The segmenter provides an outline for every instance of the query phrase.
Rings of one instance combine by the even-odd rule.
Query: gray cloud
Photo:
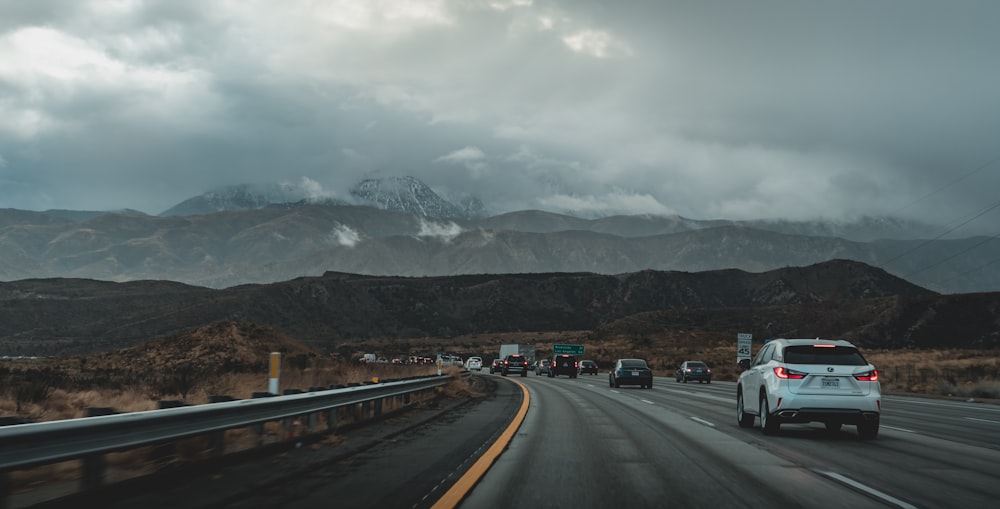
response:
[[[861,214],[898,214],[942,223],[992,204],[1000,184],[1000,162],[942,191],[934,192],[996,157],[1000,128],[999,3],[984,1],[713,1],[691,2],[478,1],[456,0],[338,2],[54,1],[4,3],[0,17],[0,207],[101,209],[134,208],[155,214],[195,194],[221,185],[262,182],[307,182],[340,197],[359,178],[410,174],[445,192],[478,194],[496,211],[525,208],[601,213],[677,213],[696,218],[843,218]]]

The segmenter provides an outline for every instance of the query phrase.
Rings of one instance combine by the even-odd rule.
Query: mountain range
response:
[[[164,280],[211,288],[223,288],[252,283],[271,283],[334,272],[384,276],[435,276],[519,273],[572,273],[619,274],[647,270],[698,272],[731,268],[759,272],[838,259],[857,260],[937,292],[958,293],[997,291],[1000,284],[1000,241],[989,237],[941,238],[934,226],[888,218],[863,218],[855,222],[695,220],[678,216],[639,215],[586,218],[535,210],[486,215],[487,207],[475,197],[464,197],[457,203],[446,200],[416,178],[365,179],[350,190],[350,200],[306,195],[301,186],[232,186],[193,197],[156,216],[130,210],[101,212],[56,210],[41,212],[0,209],[0,282],[37,278],[83,278],[111,281]]]

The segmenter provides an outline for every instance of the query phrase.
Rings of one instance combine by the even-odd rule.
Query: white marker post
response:
[[[280,352],[272,352],[270,355],[270,364],[269,377],[268,392],[274,395],[278,395],[279,385],[280,363]]]

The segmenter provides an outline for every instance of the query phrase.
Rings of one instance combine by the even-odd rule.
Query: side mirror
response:
[[[748,359],[741,359],[738,363],[738,364],[742,371],[744,371],[749,370],[751,363],[752,362]]]

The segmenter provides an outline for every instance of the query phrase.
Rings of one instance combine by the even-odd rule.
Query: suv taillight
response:
[[[878,381],[878,374],[877,370],[872,370],[872,371],[865,373],[854,375],[855,379],[859,381],[868,381],[873,382]]]
[[[774,368],[775,375],[779,378],[784,379],[803,379],[806,375],[806,373],[788,369],[784,367],[780,366]]]

